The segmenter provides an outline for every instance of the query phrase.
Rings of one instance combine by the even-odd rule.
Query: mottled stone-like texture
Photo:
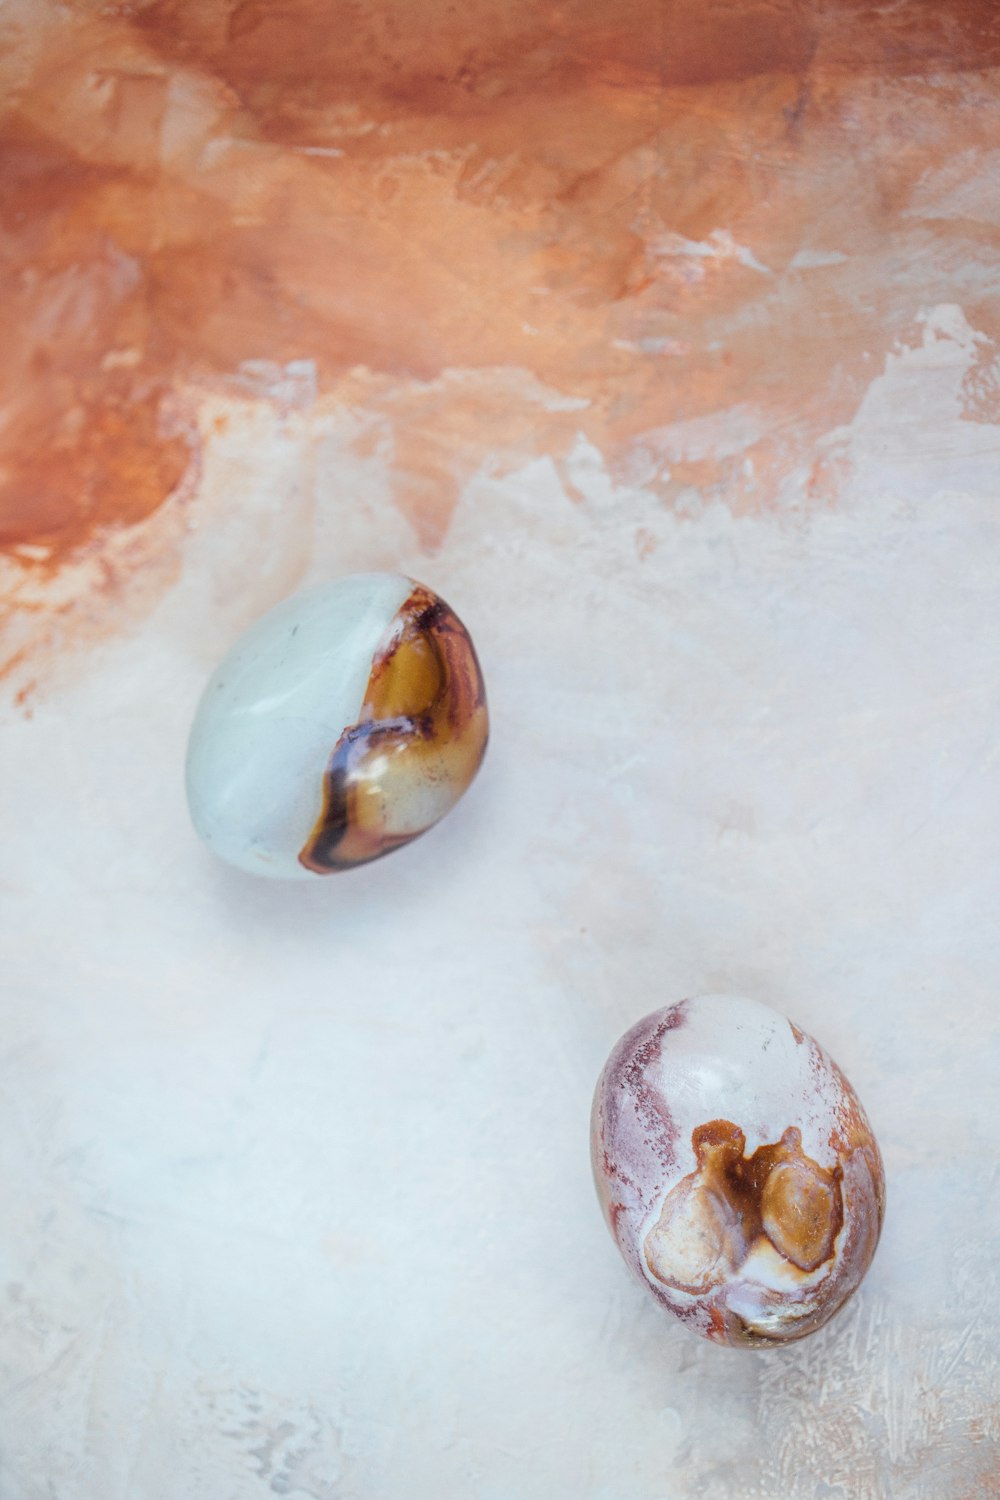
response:
[[[66,3],[8,0],[0,10],[1,540],[0,955],[5,1000],[0,1057],[0,1492],[5,1500],[438,1500],[445,1494],[488,1500],[992,1500],[999,1486],[998,936],[1000,452],[999,17],[987,0],[538,3]],[[863,1098],[885,1158],[892,1207],[871,1273],[837,1321],[796,1347],[761,1357],[687,1340],[625,1276],[594,1208],[584,1138],[593,1081],[615,1036],[673,996],[717,991],[763,997],[829,1046]],[[495,738],[462,808],[417,844],[340,881],[267,888],[214,863],[189,831],[180,768],[203,681],[242,629],[292,589],[353,570],[403,571],[442,593],[471,630],[488,680]]]
[[[263,616],[235,642],[204,687],[188,743],[185,780],[191,822],[209,849],[239,869],[264,876],[299,879],[345,871],[393,852],[433,827],[460,799],[479,770],[488,739],[488,712],[481,668],[467,630],[445,601],[412,578],[385,572],[351,574],[289,597]]]
[[[884,1218],[885,1184],[880,1153],[860,1100],[839,1067],[813,1038],[761,1002],[719,995],[689,998],[660,1009],[636,1022],[614,1046],[597,1082],[592,1113],[591,1154],[595,1185],[610,1231],[627,1265],[654,1299],[697,1335],[735,1347],[775,1347],[814,1333],[838,1313],[863,1280],[876,1248]]]

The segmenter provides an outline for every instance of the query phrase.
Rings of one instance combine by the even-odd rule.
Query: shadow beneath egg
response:
[[[255,876],[237,869],[202,850],[205,896],[213,903],[218,921],[243,937],[251,928],[256,942],[269,939],[329,943],[347,935],[355,945],[359,936],[377,942],[396,929],[410,927],[414,921],[436,922],[441,908],[447,910],[475,884],[495,835],[502,805],[492,778],[485,770],[454,811],[412,842],[366,864],[327,875],[291,880]]]

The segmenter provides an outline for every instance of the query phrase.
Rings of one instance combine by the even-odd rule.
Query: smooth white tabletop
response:
[[[538,469],[473,487],[439,556],[399,555],[461,610],[479,645],[493,706],[493,740],[480,779],[438,830],[374,866],[310,885],[254,880],[213,861],[187,825],[182,770],[188,724],[207,673],[270,588],[226,597],[226,518],[186,549],[183,577],[148,618],[58,672],[28,719],[13,712],[3,726],[3,1183],[2,1471],[8,1500],[146,1500],[293,1495],[544,1497],[812,1496],[819,1466],[846,1495],[961,1493],[925,1476],[964,1472],[997,1390],[997,923],[1000,706],[994,669],[1000,536],[994,495],[958,487],[912,508],[890,493],[848,499],[836,513],[735,520],[718,506],[680,521],[629,490],[572,503]],[[854,1081],[880,1138],[889,1178],[886,1232],[870,1275],[848,1311],[811,1341],[768,1357],[701,1346],[630,1283],[601,1220],[588,1173],[590,1092],[612,1042],[635,1018],[675,997],[726,988],[768,1000],[822,1040]],[[314,578],[364,560],[317,537]],[[640,564],[634,542],[640,523],[657,543]]]

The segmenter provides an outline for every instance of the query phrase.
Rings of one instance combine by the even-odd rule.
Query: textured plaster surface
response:
[[[4,9],[6,363],[3,378],[4,711],[0,734],[0,1495],[3,1500],[730,1500],[987,1500],[1000,1494],[1000,1155],[997,1144],[1000,762],[1000,530],[995,27],[990,6],[707,5],[473,9],[375,7],[339,16],[344,59],[308,4],[280,46],[263,7],[11,4]],[[587,1125],[593,1083],[615,1038],[648,1010],[705,990],[745,993],[782,1009],[830,1049],[859,1091],[886,1157],[889,1214],[873,1269],[844,1315],[801,1346],[761,1355],[701,1345],[656,1309],[626,1274],[601,1220],[589,1176]],[[188,725],[206,678],[242,628],[290,589],[358,568],[418,576],[458,609],[480,649],[494,737],[480,778],[444,824],[384,862],[313,886],[261,883],[212,862],[187,825],[182,770]]]

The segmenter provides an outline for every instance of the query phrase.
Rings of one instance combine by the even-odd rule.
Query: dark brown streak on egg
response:
[[[421,586],[416,586],[396,615],[388,645],[373,664],[359,721],[345,730],[336,744],[325,774],[321,815],[298,858],[305,867],[322,875],[375,860],[422,834],[450,809],[471,783],[481,763],[489,734],[484,682],[476,653],[465,627],[446,603]],[[406,797],[430,786],[442,789],[434,816],[417,827],[406,817]]]
[[[323,812],[299,861],[319,874],[347,868],[363,861],[345,858],[337,852],[349,837],[352,822],[350,788],[361,767],[383,746],[388,753],[410,738],[427,734],[425,715],[419,720],[404,718],[384,723],[370,722],[351,726],[339,740],[325,776]],[[384,856],[406,838],[396,841],[382,840],[382,846],[368,856],[369,860]]]

